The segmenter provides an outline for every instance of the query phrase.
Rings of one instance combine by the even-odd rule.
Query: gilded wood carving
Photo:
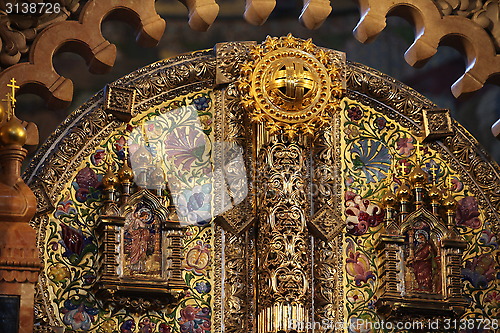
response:
[[[322,331],[333,332],[336,324],[379,322],[386,318],[383,280],[407,266],[408,288],[421,297],[411,305],[418,309],[430,303],[440,304],[438,283],[416,274],[418,252],[442,253],[437,265],[450,283],[453,293],[470,296],[464,304],[459,296],[454,304],[463,311],[449,311],[449,319],[494,318],[498,257],[498,194],[495,190],[500,184],[498,168],[460,125],[446,117],[432,117],[437,106],[416,92],[393,79],[363,65],[347,62],[329,76],[346,78],[344,96],[336,96],[328,120],[314,125],[310,135],[288,135],[285,122],[296,123],[285,111],[277,118],[269,112],[260,114],[273,119],[274,133],[256,119],[246,91],[238,81],[255,46],[251,43],[219,44],[215,50],[200,51],[152,64],[109,85],[136,92],[131,124],[120,121],[106,106],[106,96],[100,92],[68,118],[42,148],[24,177],[35,192],[46,194],[39,200],[37,215],[31,224],[37,229],[38,246],[46,268],[39,280],[36,316],[41,328],[60,327],[108,332],[138,329],[165,332],[236,332],[275,332],[296,323],[300,333],[313,323],[328,323]],[[93,296],[98,274],[96,260],[99,243],[96,232],[98,212],[107,204],[101,184],[108,174],[104,154],[111,154],[115,166],[122,166],[127,144],[136,152],[140,150],[139,137],[145,137],[143,155],[151,154],[153,167],[164,169],[179,220],[190,222],[183,234],[182,278],[187,292],[168,309],[143,313],[125,307],[114,312]],[[417,174],[419,168],[433,177],[417,179],[414,188],[444,187],[451,176],[449,197],[457,201],[446,222],[433,217],[432,205],[416,191],[397,223],[390,223],[390,209],[384,210],[382,199],[388,187],[402,188],[410,173]],[[286,82],[294,77],[286,63],[269,76],[284,85],[269,86],[292,100],[307,95],[315,86],[306,82],[300,88]],[[403,247],[391,241],[386,247],[394,272],[386,269],[375,257],[375,238],[398,229]],[[429,206],[427,214],[410,214],[422,201]],[[79,247],[70,246],[65,236],[71,234],[82,241]],[[166,183],[150,190],[165,194]],[[412,315],[402,313],[403,320],[423,319]],[[465,249],[459,244],[461,236],[471,245]],[[137,182],[148,185],[148,175]],[[290,36],[273,41],[284,44]],[[293,43],[309,43],[294,38]],[[420,267],[433,267],[424,261]],[[444,261],[450,268],[444,273]],[[112,204],[104,211],[113,212]],[[450,235],[458,239],[447,242]]]

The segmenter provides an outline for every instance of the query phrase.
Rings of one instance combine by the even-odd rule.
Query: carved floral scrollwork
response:
[[[249,59],[249,54],[250,46],[254,46],[255,42],[227,42],[225,43],[220,43],[216,45],[217,63],[216,83],[220,84],[232,82],[238,78],[241,66],[245,62]]]
[[[258,170],[262,181],[259,185],[258,204],[260,208],[257,244],[259,287],[258,294],[259,332],[281,329],[285,328],[285,318],[280,313],[291,311],[295,313],[294,318],[306,318],[310,304],[310,294],[312,279],[310,275],[311,259],[309,255],[311,248],[311,243],[306,224],[308,219],[305,215],[308,210],[308,203],[305,190],[307,184],[306,180],[307,166],[305,157],[307,150],[299,142],[287,142],[283,136],[276,136],[271,144],[264,146],[260,152],[258,162]]]
[[[251,311],[251,302],[248,296],[252,294],[252,288],[251,277],[249,273],[247,261],[253,257],[248,237],[253,237],[252,233],[247,232],[243,235],[227,235],[225,246],[226,261],[225,268],[225,282],[224,286],[225,292],[225,298],[223,310],[226,320],[224,324],[227,332],[236,333],[243,331],[252,331],[249,327]]]
[[[477,1],[471,0],[434,0],[438,7],[445,16],[451,15],[455,15],[468,18],[479,25],[490,33],[497,52],[500,50],[500,24],[498,17],[500,10],[500,4],[498,0]]]
[[[328,243],[320,240],[315,243],[315,263],[314,268],[315,290],[315,300],[316,304],[315,321],[332,320],[336,322],[342,322],[343,312],[341,311],[343,299],[342,294],[342,277],[341,273],[342,257],[342,239],[340,238]]]
[[[457,97],[479,90],[498,73],[498,58],[500,35],[499,15],[500,7],[498,0],[433,0],[411,1],[377,0],[359,0],[361,18],[354,30],[354,34],[359,41],[366,42],[374,39],[386,26],[385,16],[394,15],[409,19],[419,33],[415,34],[415,40],[405,53],[405,60],[412,66],[419,67],[423,65],[437,53],[439,45],[444,42],[453,47],[463,54],[466,62],[465,72],[451,87],[452,94]]]
[[[61,5],[58,10],[53,10],[49,13],[44,13],[35,15],[29,14],[17,15],[14,13],[7,13],[8,9],[4,2],[0,7],[0,66],[4,68],[15,64],[20,61],[22,56],[28,53],[35,38],[41,30],[54,23],[64,21],[79,10],[88,0],[61,0],[56,2]],[[10,2],[12,4],[16,3],[22,5],[20,2]],[[12,11],[12,6],[9,10]]]

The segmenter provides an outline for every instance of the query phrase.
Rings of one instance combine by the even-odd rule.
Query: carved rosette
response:
[[[249,113],[253,121],[266,123],[266,129],[272,133],[283,131],[290,137],[300,133],[311,134],[323,125],[329,122],[332,114],[338,107],[344,88],[344,53],[323,49],[315,46],[310,39],[306,41],[289,35],[285,37],[268,37],[263,44],[255,47],[250,51],[251,60],[241,66],[241,76],[238,87],[242,97],[242,104]]]

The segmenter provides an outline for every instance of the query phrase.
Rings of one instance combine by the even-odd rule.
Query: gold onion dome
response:
[[[431,187],[431,188],[428,193],[429,199],[430,199],[432,203],[438,203],[441,199],[441,193],[440,191],[435,184]]]
[[[0,128],[0,144],[5,145],[17,145],[22,146],[26,143],[27,137],[27,132],[25,128],[17,118],[13,117]]]
[[[395,207],[397,203],[397,198],[391,190],[388,190],[387,192],[382,199],[382,202],[385,207]]]
[[[134,178],[134,174],[133,169],[129,166],[128,159],[125,159],[125,160],[122,166],[119,170],[118,173],[118,177],[121,183],[131,183]]]
[[[157,165],[155,169],[151,172],[149,180],[150,180],[150,184],[155,187],[160,187],[164,185],[165,181],[165,175],[160,165]]]
[[[404,184],[400,186],[397,192],[397,195],[398,199],[402,200],[407,201],[410,199],[411,195],[411,191],[409,187],[405,184]]]
[[[409,176],[410,180],[413,185],[421,187],[425,184],[427,183],[428,177],[427,173],[422,170],[420,166],[420,165],[417,164],[415,168],[412,171]]]
[[[118,179],[112,170],[111,166],[109,164],[107,170],[102,180],[103,185],[106,190],[112,189],[117,183],[118,181]]]
[[[448,212],[453,212],[457,204],[456,200],[455,200],[451,194],[452,193],[448,193],[442,204]]]
[[[152,160],[152,156],[150,152],[146,149],[144,145],[141,145],[137,151],[133,154],[131,162],[135,169],[136,168],[148,168],[151,164]]]

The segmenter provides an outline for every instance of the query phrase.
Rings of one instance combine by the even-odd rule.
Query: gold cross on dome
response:
[[[437,166],[433,164],[430,168],[431,174],[433,177],[433,182],[435,185],[437,178],[437,174],[438,176],[437,171],[440,169]]]
[[[417,139],[416,145],[415,143],[416,152],[416,156],[418,160],[420,160],[422,155],[422,150],[420,149],[424,147],[422,145]]]
[[[402,164],[400,164],[399,168],[402,176],[406,175],[406,166],[403,162]]]
[[[6,102],[7,104],[7,120],[8,122],[11,118],[13,112],[13,108],[11,94],[9,93],[7,93],[5,99],[2,99],[2,102]]]
[[[125,154],[124,159],[127,160],[128,158],[129,153],[129,149],[128,138],[123,146],[124,154]]]
[[[453,186],[452,177],[450,174],[447,179],[447,186],[450,191],[451,191]]]
[[[12,107],[13,109],[15,106],[16,100],[15,96],[16,92],[16,89],[20,88],[20,86],[18,86],[17,87],[15,78],[11,78],[10,82],[12,83],[8,84],[7,83],[7,87],[11,88],[10,99],[11,99]]]

